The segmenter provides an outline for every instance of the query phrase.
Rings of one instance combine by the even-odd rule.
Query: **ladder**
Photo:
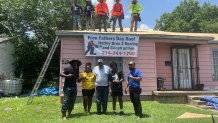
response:
[[[27,103],[28,104],[29,104],[33,101],[35,94],[36,96],[37,91],[40,86],[45,74],[45,72],[46,72],[52,58],[55,51],[57,47],[59,42],[59,38],[57,37],[56,37],[54,42],[48,55],[46,60],[40,73],[34,86],[33,90],[32,90],[28,100]]]

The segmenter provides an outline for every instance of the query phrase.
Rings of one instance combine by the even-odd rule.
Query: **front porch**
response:
[[[183,104],[187,104],[188,102],[188,96],[202,96],[206,95],[213,96],[218,96],[218,90],[214,90],[212,91],[154,91],[152,92],[154,99],[154,101],[157,101],[161,103],[172,103]]]

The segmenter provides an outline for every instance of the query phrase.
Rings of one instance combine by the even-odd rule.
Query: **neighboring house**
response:
[[[85,62],[92,62],[93,67],[95,66],[98,58],[103,58],[106,64],[108,64],[113,61],[117,62],[119,66],[124,72],[126,77],[128,70],[128,63],[131,59],[136,62],[136,67],[142,71],[143,77],[141,84],[142,88],[142,95],[152,95],[152,92],[157,90],[157,77],[161,76],[165,78],[164,88],[168,90],[196,90],[198,84],[204,84],[204,90],[211,90],[218,89],[218,34],[192,33],[176,33],[156,31],[147,31],[131,32],[125,31],[121,33],[120,32],[112,33],[109,32],[105,33],[73,31],[57,31],[56,35],[60,37],[61,41],[61,51],[60,70],[62,71],[65,66],[65,61],[70,60],[75,58],[81,60],[83,64],[80,71],[81,73],[84,69]],[[86,44],[87,35],[90,36],[88,39],[99,40],[97,45],[107,44],[105,40],[113,42],[116,46],[116,42],[120,42],[115,38],[119,37],[128,37],[136,39],[139,37],[139,45],[137,45],[138,49],[136,47],[135,51],[130,53],[129,56],[123,52],[118,52],[113,55],[117,56],[103,57],[99,57],[99,51],[96,50],[100,48],[99,47],[95,49],[94,55],[85,55],[87,45]],[[60,80],[60,94],[62,95],[63,80]],[[108,38],[97,39],[93,36],[108,36]],[[79,83],[78,87],[79,95],[81,95],[81,86]],[[114,53],[109,51],[104,53],[105,54],[109,55]],[[134,43],[131,45],[135,45]]]
[[[0,75],[2,76],[3,73],[5,77],[10,77],[10,75],[13,75],[14,71],[14,65],[13,67],[14,59],[13,55],[14,53],[14,46],[12,42],[11,41],[11,40],[3,38],[0,38]]]

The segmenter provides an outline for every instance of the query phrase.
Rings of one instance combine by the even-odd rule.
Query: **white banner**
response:
[[[110,35],[100,35],[84,34],[84,42],[85,56],[96,56],[115,57],[136,57],[138,56],[139,38],[138,36],[128,36]]]

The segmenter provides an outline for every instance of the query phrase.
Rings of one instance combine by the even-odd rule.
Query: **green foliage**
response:
[[[180,4],[180,5],[175,8],[172,13],[165,13],[161,16],[159,20],[156,20],[156,23],[155,30],[169,31],[176,32],[201,32],[214,33],[218,32],[217,30],[218,26],[217,27],[218,13],[218,6],[212,5],[211,5],[208,3],[204,3],[204,5],[202,6],[200,6],[198,1],[196,0],[183,0]]]
[[[208,115],[213,114],[218,114],[217,112],[209,110],[201,109],[182,104],[162,104],[155,102],[146,101],[142,101],[142,107],[143,113],[149,115],[149,117],[143,118],[138,120],[135,118],[133,105],[130,101],[124,102],[124,108],[125,116],[111,116],[112,108],[112,104],[110,101],[108,104],[108,115],[96,115],[96,105],[94,101],[91,109],[91,115],[86,115],[83,108],[82,101],[79,101],[79,103],[76,103],[73,112],[73,117],[66,121],[61,121],[61,110],[60,97],[46,96],[40,97],[35,97],[33,103],[29,105],[25,105],[28,98],[4,98],[0,99],[0,103],[1,115],[0,114],[1,123],[11,123],[16,121],[16,123],[61,123],[59,122],[68,123],[211,123],[213,119],[209,118],[203,118],[181,119],[176,118],[187,112],[193,113],[206,114]],[[119,105],[117,105],[117,112],[119,112]],[[218,121],[218,117],[215,117],[215,120]]]
[[[15,67],[15,73],[17,77],[21,76],[24,80],[24,90],[31,90],[35,82],[37,77],[39,74],[50,49],[53,43],[53,39],[55,38],[55,31],[58,30],[64,30],[62,29],[68,30],[72,28],[72,19],[70,7],[72,2],[68,0],[6,0],[0,0],[0,35],[6,35],[9,37],[13,37],[15,46],[15,52],[14,56],[16,57],[16,62],[14,63]],[[52,60],[47,72],[45,76],[45,82],[51,81],[58,78],[59,70],[59,49],[57,49]]]

